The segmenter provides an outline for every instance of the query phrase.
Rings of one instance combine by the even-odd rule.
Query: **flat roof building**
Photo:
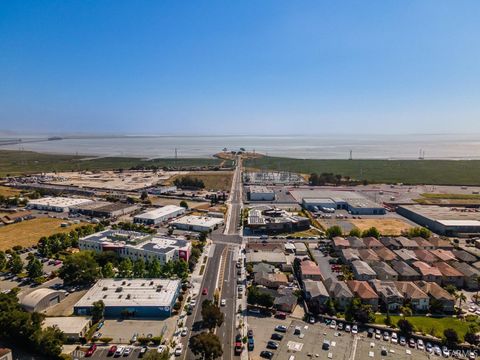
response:
[[[173,307],[180,292],[181,284],[180,280],[156,279],[101,279],[94,285],[90,289],[74,306],[74,313],[77,315],[90,315],[94,302],[101,300],[105,303],[105,317],[119,317],[127,312],[130,316],[137,317],[158,317],[162,318],[169,317],[172,313]]]
[[[76,341],[85,336],[91,326],[92,322],[90,317],[46,317],[41,328],[54,327],[58,329],[63,332],[66,338]]]
[[[27,206],[28,208],[40,210],[44,211],[67,212],[74,206],[84,205],[93,202],[93,200],[82,198],[58,197],[45,197],[43,198],[30,200]]]
[[[89,250],[97,252],[112,251],[116,253],[121,257],[127,257],[132,260],[141,259],[148,261],[155,259],[159,260],[161,264],[182,259],[188,262],[191,246],[190,242],[185,240],[160,236],[131,231],[119,230],[105,230],[79,239],[79,248],[82,250]]]
[[[265,186],[258,186],[250,185],[248,191],[249,199],[252,201],[274,201],[275,199],[275,194],[274,190],[270,189]]]
[[[148,225],[155,225],[169,220],[185,213],[185,208],[173,205],[167,205],[162,207],[151,210],[135,216],[133,221],[136,223],[140,223]]]
[[[95,201],[88,203],[74,206],[70,208],[70,212],[77,213],[93,217],[104,218],[118,217],[124,215],[131,213],[138,209],[138,206],[134,204],[129,204],[120,202]]]
[[[220,218],[205,216],[188,215],[177,219],[172,222],[171,225],[178,229],[191,231],[204,232],[210,232],[216,229],[224,223],[224,219]]]
[[[430,205],[406,205],[397,207],[397,213],[434,232],[441,235],[454,236],[458,234],[480,234],[480,213],[471,210],[466,208],[436,206]]]

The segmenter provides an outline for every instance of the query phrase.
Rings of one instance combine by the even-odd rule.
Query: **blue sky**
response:
[[[480,1],[443,0],[313,1],[166,1],[100,1],[33,1],[0,1],[0,130],[23,132],[181,134],[265,134],[380,133],[480,133]]]

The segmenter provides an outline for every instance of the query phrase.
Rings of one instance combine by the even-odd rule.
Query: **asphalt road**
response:
[[[242,162],[241,157],[238,156],[236,160],[236,167],[233,178],[232,182],[232,186],[228,202],[229,206],[227,218],[227,223],[225,227],[225,235],[233,235],[238,234],[239,230],[239,226],[240,214],[242,206]]]

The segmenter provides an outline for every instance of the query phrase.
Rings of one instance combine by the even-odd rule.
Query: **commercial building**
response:
[[[65,291],[59,291],[47,288],[38,288],[27,294],[20,299],[20,304],[25,311],[30,312],[40,312],[52,306],[57,304],[65,298]]]
[[[156,279],[103,279],[94,284],[90,289],[74,306],[74,313],[77,315],[90,315],[94,302],[101,300],[105,303],[105,317],[119,317],[123,315],[128,315],[134,317],[149,317],[162,318],[169,317],[172,313],[173,307],[180,292],[181,284],[180,280]]]
[[[249,186],[248,192],[249,200],[254,201],[274,201],[275,199],[275,191],[264,186],[255,186],[251,185],[253,186]]]
[[[216,229],[220,226],[224,224],[224,219],[206,216],[187,215],[177,219],[172,222],[171,225],[178,229],[191,231],[204,232],[210,232]]]
[[[134,222],[143,224],[148,225],[155,225],[169,220],[185,213],[185,208],[173,205],[166,205],[166,206],[159,208],[154,209],[149,211],[135,216],[134,218]]]
[[[291,191],[292,196],[306,209],[312,211],[318,211],[333,212],[329,209],[338,210],[345,210],[354,215],[384,215],[386,212],[385,208],[378,204],[368,199],[358,192],[350,191],[344,191],[321,189],[313,189],[309,190],[297,189]]]
[[[84,205],[93,202],[92,200],[83,198],[57,197],[45,197],[38,199],[30,200],[27,207],[31,209],[35,209],[44,211],[67,212],[74,206]]]
[[[406,205],[397,207],[397,213],[434,232],[441,235],[454,236],[464,234],[480,234],[480,213],[466,208],[456,208],[437,206],[413,205]]]
[[[117,230],[105,230],[79,239],[79,248],[82,250],[89,250],[97,252],[112,251],[116,253],[121,257],[129,257],[131,260],[142,259],[149,262],[156,258],[162,265],[169,261],[174,261],[182,259],[188,262],[191,248],[191,243],[185,240],[166,237],[131,231]]]
[[[284,210],[267,207],[260,208],[254,208],[249,211],[247,221],[246,228],[254,234],[260,234],[265,233],[269,234],[282,233],[286,233],[306,230],[310,228],[310,220],[305,217],[290,214]]]
[[[58,329],[64,333],[65,337],[69,340],[77,341],[81,338],[85,336],[91,326],[92,322],[90,317],[46,317],[42,325],[43,328],[54,327]]]
[[[108,218],[117,217],[129,214],[137,210],[138,206],[137,205],[118,202],[113,203],[104,201],[96,201],[88,203],[75,206],[70,208],[70,212],[100,218]]]

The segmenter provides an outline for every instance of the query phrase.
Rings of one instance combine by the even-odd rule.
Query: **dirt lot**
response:
[[[0,195],[3,196],[7,197],[14,196],[20,193],[20,191],[19,190],[4,186],[0,186]]]
[[[149,198],[152,202],[153,205],[158,205],[162,206],[169,205],[176,205],[178,206],[182,200],[173,198],[163,198],[154,196],[150,196]],[[211,204],[207,202],[203,202],[191,201],[185,200],[190,208],[204,208],[206,205],[207,207]]]
[[[5,250],[11,248],[16,245],[20,245],[24,247],[35,245],[42,236],[49,236],[56,233],[60,233],[69,232],[76,227],[83,225],[84,224],[75,224],[64,228],[59,226],[66,221],[60,219],[52,218],[35,218],[37,219],[28,220],[18,223],[0,227],[0,250]]]
[[[232,182],[233,172],[229,171],[206,171],[202,172],[191,172],[185,175],[178,175],[169,179],[166,183],[173,184],[176,177],[187,176],[199,179],[203,181],[205,185],[205,190],[222,191],[230,191]]]
[[[389,218],[385,218],[383,219],[353,219],[348,221],[356,227],[361,231],[363,231],[372,227],[376,227],[382,235],[399,235],[403,232],[411,228],[412,226],[405,222],[399,219]]]

